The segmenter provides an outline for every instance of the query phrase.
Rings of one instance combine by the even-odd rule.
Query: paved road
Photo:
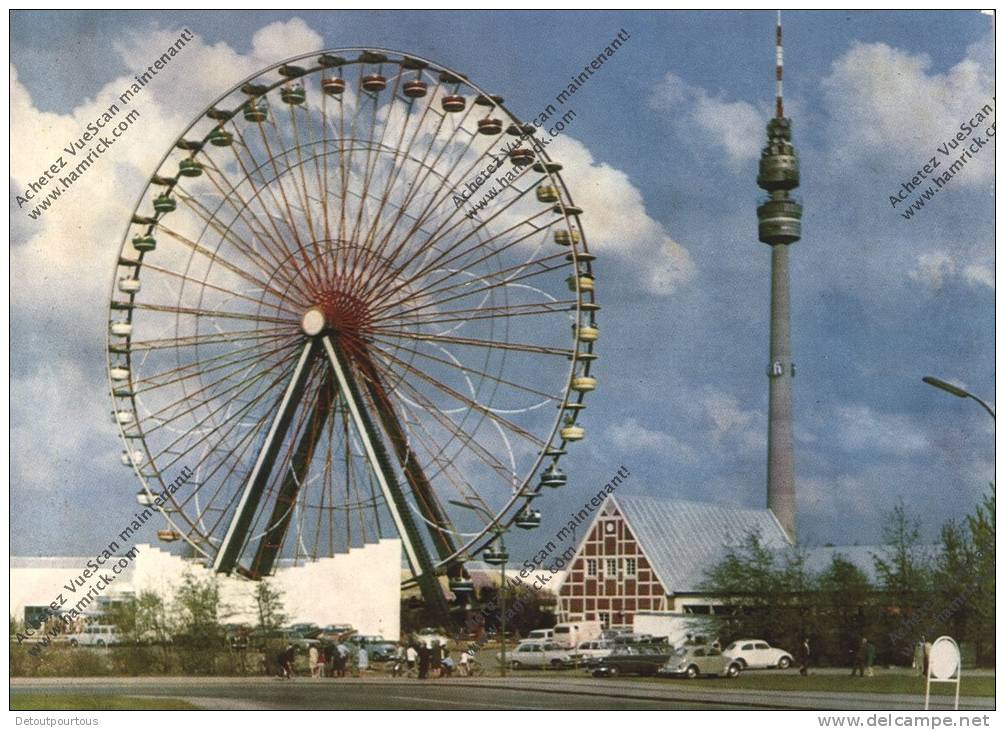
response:
[[[714,688],[694,686],[684,682],[648,682],[629,679],[598,680],[568,676],[540,676],[536,678],[458,678],[426,681],[382,678],[323,680],[301,678],[291,681],[268,678],[117,678],[11,679],[11,693],[67,693],[170,697],[187,700],[207,709],[457,709],[487,710],[626,709],[672,710],[728,709],[747,710],[811,709],[816,710],[920,710],[923,705],[921,696],[803,691],[791,692],[734,689],[725,684]],[[961,698],[961,709],[984,710],[994,709],[994,698],[966,698]],[[946,708],[949,698],[939,698],[938,708]]]
[[[51,694],[100,694],[180,698],[207,709],[301,709],[324,710],[354,709],[417,710],[555,710],[641,709],[654,710],[751,709],[741,704],[725,704],[703,701],[683,701],[671,698],[621,697],[607,693],[582,692],[576,688],[539,690],[493,680],[468,684],[457,680],[421,682],[417,680],[328,680],[316,681],[306,678],[287,681],[276,679],[212,679],[198,680],[171,678],[161,680],[141,678],[126,680],[109,679],[11,680],[11,694],[38,693]]]

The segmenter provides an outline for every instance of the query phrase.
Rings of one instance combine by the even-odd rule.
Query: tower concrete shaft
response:
[[[767,482],[767,504],[791,539],[796,540],[796,507],[794,465],[793,404],[792,390],[794,371],[791,349],[788,245],[774,245],[772,249],[771,281],[769,403]]]

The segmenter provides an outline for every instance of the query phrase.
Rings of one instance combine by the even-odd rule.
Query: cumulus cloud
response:
[[[11,285],[12,317],[23,363],[44,358],[44,369],[15,367],[12,376],[12,481],[18,488],[42,488],[60,483],[59,469],[94,460],[115,464],[119,449],[112,435],[103,350],[109,289],[122,234],[135,201],[135,192],[154,168],[171,140],[177,138],[212,99],[256,70],[294,54],[323,47],[322,39],[299,19],[268,25],[253,36],[252,53],[243,56],[224,44],[209,44],[196,35],[127,106],[118,96],[134,82],[132,75],[112,79],[91,99],[85,99],[68,114],[40,111],[11,65],[10,109],[12,134],[10,183],[15,201],[10,210],[22,235],[13,238],[10,253],[13,276]],[[64,176],[80,162],[64,150],[112,104],[120,105],[119,119],[132,110],[140,112],[132,126],[46,211],[34,221],[25,215],[39,200],[20,210],[15,199],[52,164],[67,163],[59,173]],[[179,37],[182,27],[126,36],[115,48],[129,67],[139,73]],[[60,425],[59,459],[52,455],[52,427]]]
[[[694,449],[673,435],[662,431],[651,429],[643,425],[633,418],[629,418],[624,421],[614,424],[607,429],[607,436],[610,441],[621,450],[630,453],[650,452],[654,455],[668,457],[687,463],[697,463],[697,454]]]
[[[944,73],[931,73],[931,59],[925,54],[916,54],[881,43],[857,43],[833,63],[830,75],[823,79],[832,164],[849,167],[862,164],[877,170],[889,165],[909,180],[917,168],[934,156],[950,161],[955,157],[942,154],[936,149],[959,132],[961,123],[969,123],[984,105],[994,103],[994,64],[986,62],[986,49],[983,43],[970,46],[965,57]],[[952,184],[966,186],[985,185],[993,179],[993,157],[993,153],[975,156]],[[984,124],[972,135],[983,134]]]
[[[962,264],[953,255],[946,251],[931,251],[917,255],[915,265],[907,274],[910,279],[934,290],[941,289],[949,280],[960,279],[969,285],[994,289],[995,281],[993,266],[983,264]]]
[[[766,115],[758,111],[752,104],[741,101],[728,101],[720,95],[713,95],[703,88],[686,83],[682,78],[671,72],[666,75],[655,88],[649,99],[650,107],[665,114],[683,135],[700,143],[721,148],[730,164],[737,169],[758,158],[763,137]]]
[[[756,410],[742,408],[740,402],[737,398],[714,387],[709,386],[704,389],[700,400],[705,421],[707,425],[709,438],[718,444],[727,444],[733,447],[737,447],[746,452],[763,451],[767,447],[765,427],[765,418]]]
[[[576,174],[564,177],[576,203],[584,209],[584,224],[591,249],[599,255],[614,256],[634,269],[648,292],[664,297],[695,276],[695,265],[688,251],[671,237],[665,226],[648,215],[640,189],[631,182],[626,173],[596,159],[583,143],[571,137],[558,137],[549,144],[549,153]]]
[[[866,405],[852,405],[838,408],[836,412],[836,431],[839,444],[847,451],[865,451],[903,457],[927,451],[929,443],[925,434],[914,425],[908,417],[899,414],[881,413]]]

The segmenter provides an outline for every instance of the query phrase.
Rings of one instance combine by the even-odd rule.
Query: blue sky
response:
[[[12,549],[15,554],[89,553],[134,511],[132,475],[122,467],[104,388],[104,311],[121,229],[155,162],[192,117],[246,72],[315,48],[378,46],[409,51],[462,71],[482,87],[498,90],[516,114],[529,117],[545,105],[623,28],[632,38],[573,98],[577,116],[567,133],[570,155],[587,162],[580,183],[590,206],[582,221],[598,261],[598,300],[603,303],[600,384],[584,421],[589,436],[567,463],[572,486],[539,501],[548,535],[623,464],[632,474],[625,492],[762,507],[765,497],[769,248],[756,240],[756,163],[773,100],[773,13],[763,12],[304,12],[14,12],[11,19],[12,95]],[[810,544],[875,542],[883,514],[902,498],[934,539],[941,521],[968,513],[993,477],[993,423],[978,407],[921,384],[923,374],[939,375],[994,401],[994,146],[983,151],[910,221],[901,217],[887,199],[994,95],[990,17],[974,12],[851,12],[786,12],[786,101],[802,163],[803,239],[791,250],[798,514],[800,538]],[[149,93],[142,137],[110,153],[103,172],[39,222],[26,220],[13,198],[76,134],[100,95],[116,90],[186,26],[198,37],[173,76]],[[675,265],[663,278],[646,277],[654,257],[667,254]],[[603,209],[608,184],[626,204]],[[524,536],[514,547],[529,549],[536,538]]]

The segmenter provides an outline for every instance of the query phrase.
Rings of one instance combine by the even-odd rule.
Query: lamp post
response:
[[[921,380],[929,385],[949,393],[960,398],[971,398],[981,405],[994,420],[995,418],[995,412],[986,402],[964,389],[935,377],[931,376],[925,376]]]
[[[505,567],[509,556],[505,549],[503,536],[506,529],[496,525],[492,530],[496,536],[493,546],[483,552],[483,560],[490,565],[500,565],[501,581],[499,589],[499,604],[501,655],[501,676],[505,677],[507,672],[506,649],[506,639],[505,578]],[[481,513],[491,521],[494,517],[481,506],[455,500],[448,500],[452,504]]]

